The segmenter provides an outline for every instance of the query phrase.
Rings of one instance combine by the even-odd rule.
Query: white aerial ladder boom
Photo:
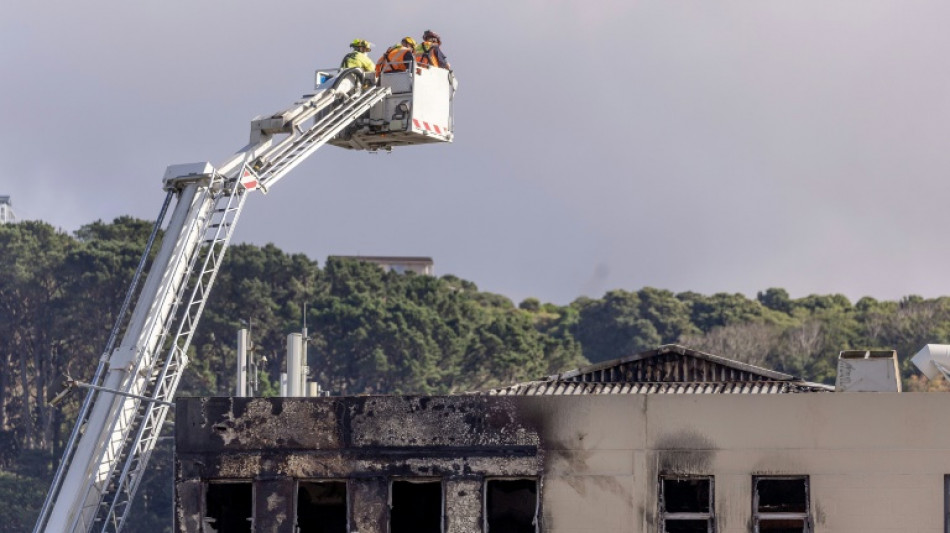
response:
[[[249,192],[258,188],[265,192],[322,145],[331,141],[350,148],[374,150],[398,145],[451,141],[451,129],[438,139],[411,128],[414,81],[422,70],[414,68],[395,77],[384,73],[379,82],[354,68],[335,73],[317,86],[317,90],[282,112],[252,121],[250,144],[215,169],[210,163],[169,166],[164,178],[165,201],[91,383],[71,382],[88,389],[33,533],[115,532],[121,530],[187,362],[187,350]],[[139,283],[152,247],[173,199],[175,203],[161,246],[139,291]],[[381,107],[395,108],[385,101],[394,94],[393,84],[399,85],[405,116],[388,121],[379,121]],[[442,94],[425,97],[446,99],[449,126],[454,83],[447,83]],[[132,299],[137,300],[119,346],[114,345]],[[430,78],[448,76],[432,69]]]

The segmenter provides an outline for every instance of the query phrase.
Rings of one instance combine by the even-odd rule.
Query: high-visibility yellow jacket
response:
[[[341,68],[360,68],[369,72],[373,72],[375,67],[372,61],[364,52],[352,51],[344,57],[341,64]]]

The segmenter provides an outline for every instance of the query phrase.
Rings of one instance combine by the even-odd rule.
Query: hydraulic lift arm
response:
[[[282,112],[252,121],[250,143],[217,168],[208,163],[170,166],[164,177],[165,201],[109,340],[91,382],[82,384],[87,390],[80,412],[33,533],[115,532],[121,530],[187,362],[187,350],[249,192],[258,188],[265,192],[290,171],[392,92],[389,88],[376,85],[364,87],[362,73],[353,69],[344,71]],[[140,289],[139,283],[156,236],[174,200],[174,205],[160,248]],[[137,301],[118,347],[114,346],[132,300]]]

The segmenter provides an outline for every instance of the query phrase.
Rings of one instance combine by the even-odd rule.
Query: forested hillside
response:
[[[837,354],[842,349],[886,348],[899,350],[907,387],[920,389],[932,385],[915,378],[906,359],[924,344],[950,341],[950,298],[926,299],[911,296],[896,302],[864,298],[854,303],[840,295],[815,295],[794,299],[780,288],[767,289],[757,295],[678,293],[647,287],[634,292],[616,289],[599,298],[582,297],[563,307],[529,298],[517,305],[504,296],[479,291],[475,284],[450,275],[437,277],[385,273],[375,265],[331,259],[321,269],[315,260],[268,246],[236,245],[231,248],[192,344],[190,364],[178,393],[186,395],[225,395],[234,389],[235,334],[249,324],[258,355],[267,357],[263,391],[273,395],[282,363],[286,334],[300,330],[305,315],[311,338],[308,362],[316,380],[335,394],[388,393],[445,394],[535,378],[586,363],[608,360],[674,342],[818,381],[833,383]],[[64,374],[88,380],[104,347],[152,223],[123,217],[110,223],[95,222],[70,235],[38,221],[0,226],[0,531],[29,531],[81,398],[76,392],[54,409],[46,403],[60,391]],[[136,525],[143,531],[162,531],[171,526],[171,442],[165,439],[157,451],[134,511]]]

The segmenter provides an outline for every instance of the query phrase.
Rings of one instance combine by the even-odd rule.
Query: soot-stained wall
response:
[[[658,490],[663,477],[698,476],[708,479],[713,497],[711,518],[717,533],[748,533],[753,525],[754,479],[765,476],[807,477],[808,520],[815,533],[861,533],[893,531],[944,531],[944,474],[950,474],[950,416],[945,393],[840,393],[761,395],[726,394],[600,395],[529,397],[367,397],[272,399],[179,398],[176,413],[177,464],[176,527],[179,533],[200,532],[209,482],[252,481],[254,532],[293,533],[297,481],[346,480],[350,533],[387,533],[389,522],[389,485],[394,479],[441,479],[443,490],[443,528],[446,533],[483,532],[486,481],[495,478],[537,480],[538,530],[547,533],[656,533],[661,523]]]
[[[539,479],[543,457],[538,431],[510,400],[472,396],[430,397],[263,398],[179,398],[176,410],[176,530],[182,533],[201,532],[207,483],[253,480],[254,487],[254,532],[293,533],[297,480],[346,480],[350,512],[350,531],[364,533],[387,532],[389,484],[393,479],[439,479],[443,482],[446,531],[465,533],[482,531],[483,479],[495,477]]]

